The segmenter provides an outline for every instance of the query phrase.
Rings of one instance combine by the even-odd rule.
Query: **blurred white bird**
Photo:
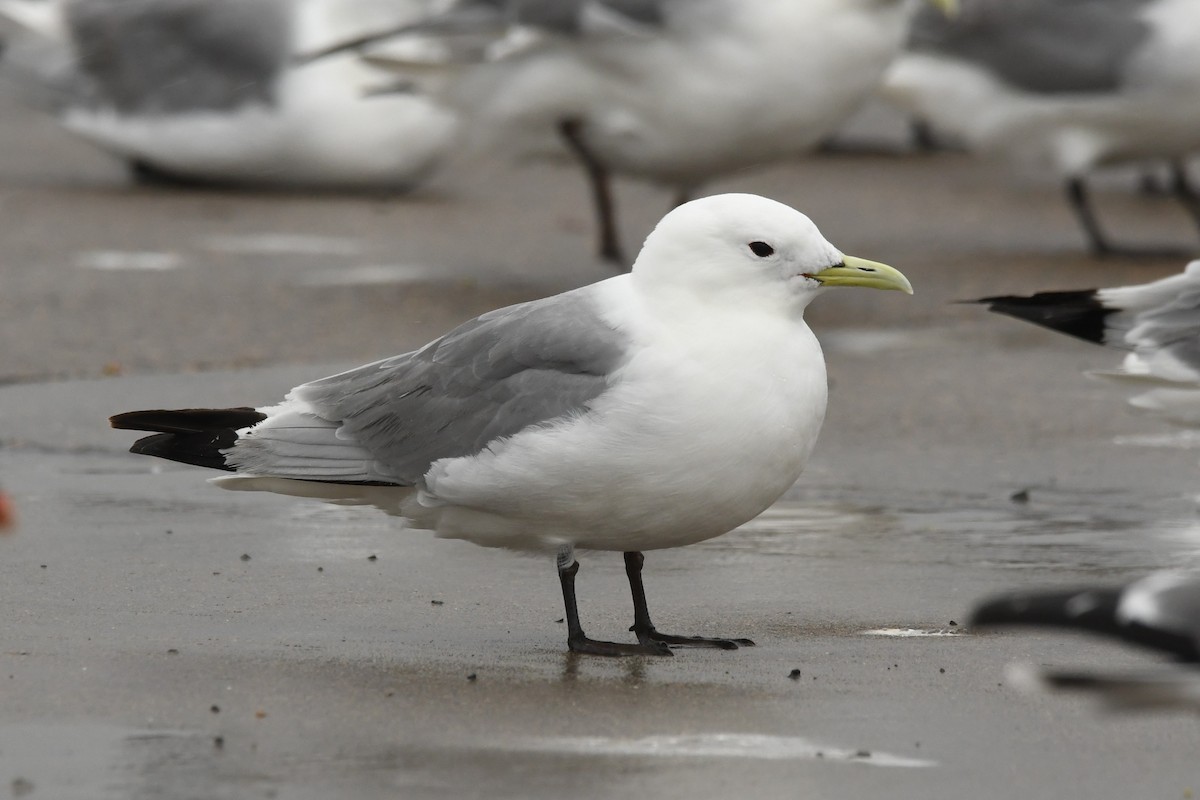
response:
[[[1123,162],[1166,161],[1176,165],[1171,190],[1200,227],[1200,199],[1188,181],[1183,159],[1200,151],[1200,4],[1192,0],[963,0],[961,12],[952,19],[923,12],[916,18],[907,54],[898,59],[886,76],[884,94],[904,110],[974,151],[999,155],[1020,164],[1051,170],[1063,180],[1069,202],[1095,254],[1153,252],[1114,245],[1104,232],[1090,204],[1084,180],[1094,169]]]
[[[1091,374],[1143,390],[1129,401],[1134,407],[1181,426],[1200,428],[1200,260],[1189,263],[1183,273],[1145,284],[1114,288],[1043,292],[1028,296],[993,296],[974,301],[987,305],[989,310],[1034,323],[1094,343],[1129,351],[1120,369]]]
[[[524,154],[567,148],[583,166],[590,185],[597,219],[600,257],[624,265],[610,184],[613,173],[649,180],[673,190],[679,204],[713,177],[809,151],[831,133],[877,88],[885,69],[899,52],[918,0],[496,0],[460,0],[448,11],[407,32],[406,53],[395,57],[373,37],[346,43],[363,49],[371,63],[394,63],[411,70],[417,48],[409,46],[414,35],[429,45],[429,61],[447,65],[439,95],[462,114],[467,148],[512,149]],[[955,0],[933,0],[948,9]]]
[[[26,51],[36,55],[11,66],[48,85],[64,127],[130,163],[138,175],[190,182],[248,185],[407,189],[423,180],[452,143],[455,115],[416,92],[375,94],[373,89],[393,77],[346,53],[301,64],[293,62],[294,53],[383,24],[427,14],[427,2],[398,0],[387,5],[373,0],[0,0],[0,14],[39,34],[47,45]]]

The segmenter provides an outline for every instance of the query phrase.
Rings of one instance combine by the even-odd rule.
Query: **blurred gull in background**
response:
[[[1050,591],[1022,591],[994,597],[980,603],[973,612],[971,624],[973,628],[1004,626],[1035,626],[1074,629],[1110,637],[1165,653],[1182,662],[1194,665],[1200,664],[1200,574],[1164,571],[1155,573],[1124,586]]]
[[[826,240],[807,217],[779,203],[751,195],[720,195],[687,203],[666,215],[647,239],[632,272],[571,292],[482,314],[421,349],[299,386],[280,404],[263,408],[134,411],[112,417],[113,427],[154,432],[134,445],[133,452],[229,471],[220,486],[376,506],[419,528],[486,546],[557,554],[571,650],[602,655],[670,655],[669,645],[735,648],[749,640],[676,637],[658,632],[650,621],[641,577],[643,550],[683,546],[724,534],[767,509],[797,480],[817,439],[826,407],[826,372],[820,346],[802,317],[808,304],[830,285],[913,291],[906,278],[892,267],[843,255]],[[635,607],[636,644],[595,641],[583,635],[575,598],[575,548],[623,552]]]
[[[888,71],[884,95],[941,135],[956,139],[973,151],[991,153],[1041,169],[1051,169],[1064,181],[1067,197],[1095,254],[1138,252],[1114,245],[1106,236],[1090,204],[1085,180],[1095,168],[1126,162],[1166,159],[1175,165],[1171,190],[1200,226],[1200,200],[1188,182],[1182,160],[1200,150],[1200,4],[1192,0],[963,0],[961,13],[952,18],[922,12],[915,21],[908,52]]]
[[[138,176],[188,182],[266,186],[407,189],[423,180],[453,141],[454,115],[415,92],[376,94],[372,89],[393,78],[350,54],[339,54],[298,65],[292,55],[382,24],[425,15],[428,4],[414,0],[151,0],[0,0],[0,14],[38,35],[40,42],[7,59],[4,67],[39,82],[66,128],[130,163]]]
[[[377,35],[345,44],[362,49],[369,61],[413,69],[414,47],[396,57],[388,47],[416,36],[428,44],[426,66],[441,65],[436,94],[463,115],[466,150],[510,149],[521,155],[569,151],[585,169],[596,210],[600,257],[625,266],[609,179],[615,173],[651,181],[670,189],[681,204],[713,177],[810,151],[843,122],[877,89],[884,71],[901,49],[916,0],[503,0],[460,0],[447,11],[381,45]],[[935,0],[939,6],[950,8],[954,0]]]
[[[1192,261],[1183,273],[1145,284],[1113,288],[1038,293],[1031,296],[995,296],[978,300],[993,311],[1021,319],[1091,342],[1129,351],[1120,370],[1096,372],[1092,374],[1131,385],[1145,391],[1129,400],[1133,406],[1181,426],[1200,428],[1200,261]]]
[[[1200,674],[1194,670],[1200,662],[1200,574],[1162,570],[1123,586],[1051,591],[1019,591],[985,600],[973,612],[971,626],[975,629],[1016,626],[1061,628],[1101,635],[1164,653],[1192,668],[1106,675],[1042,669],[1020,664],[1009,671],[1020,687],[1093,692],[1112,709],[1180,708],[1200,711]]]

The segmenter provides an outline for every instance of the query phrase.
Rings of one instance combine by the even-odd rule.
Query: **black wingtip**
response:
[[[225,429],[236,430],[254,425],[267,418],[265,414],[249,406],[223,409],[213,409],[145,410],[122,413],[109,417],[111,428],[163,433],[197,433]]]
[[[973,628],[1006,627],[1012,626],[1065,628],[1100,634],[1168,654],[1180,662],[1200,663],[1200,642],[1185,633],[1148,626],[1138,622],[1119,619],[1116,611],[1126,587],[1116,587],[1040,593],[1017,593],[995,597],[980,603],[971,615],[970,624]]]
[[[1103,305],[1098,298],[1098,289],[1072,291],[1043,292],[1028,296],[996,296],[982,298],[971,302],[987,305],[988,310],[1020,319],[1096,344],[1105,344],[1106,319],[1114,310]]]
[[[153,456],[182,463],[223,470],[233,470],[225,461],[223,451],[233,446],[238,437],[237,431],[254,425],[266,418],[266,414],[249,407],[223,409],[146,410],[122,413],[109,418],[111,426],[116,429],[147,431],[155,434],[137,440],[130,449],[132,453]]]
[[[1182,663],[1193,664],[1200,663],[1200,641],[1190,635],[1152,627],[1133,622],[1126,628],[1123,638],[1130,642],[1168,654],[1175,660]]]
[[[222,451],[233,446],[237,438],[236,433],[230,429],[225,431],[190,434],[159,433],[137,440],[130,448],[131,453],[152,456],[186,464],[228,471],[234,471],[233,467],[227,464]]]
[[[970,625],[977,628],[1007,626],[1036,626],[1084,629],[1093,631],[1115,633],[1118,629],[1116,610],[1123,588],[1083,589],[1053,592],[1021,592],[994,597],[979,604],[971,615]]]

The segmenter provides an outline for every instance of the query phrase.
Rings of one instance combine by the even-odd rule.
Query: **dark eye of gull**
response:
[[[773,254],[776,250],[770,245],[761,241],[754,241],[749,244],[749,247],[756,256],[763,258],[767,257]]]

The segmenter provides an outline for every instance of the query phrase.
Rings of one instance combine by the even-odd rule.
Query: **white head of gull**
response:
[[[227,470],[217,484],[230,489],[263,490],[345,503],[374,505],[440,537],[462,538],[486,546],[555,553],[563,586],[571,650],[609,655],[670,654],[669,643],[732,648],[749,640],[673,637],[656,631],[649,618],[641,582],[642,551],[687,545],[721,535],[763,512],[799,478],[816,441],[826,407],[826,373],[820,346],[803,319],[804,308],[826,287],[842,285],[912,291],[906,277],[886,265],[846,256],[824,239],[808,217],[780,203],[756,196],[731,194],[695,200],[669,213],[649,237],[631,273],[555,296],[485,313],[420,349],[296,387],[279,405],[262,408],[132,412],[112,418],[114,427],[158,432],[135,443],[132,451]],[[574,603],[575,548],[624,552],[635,603],[636,645],[600,642],[584,637]]]

